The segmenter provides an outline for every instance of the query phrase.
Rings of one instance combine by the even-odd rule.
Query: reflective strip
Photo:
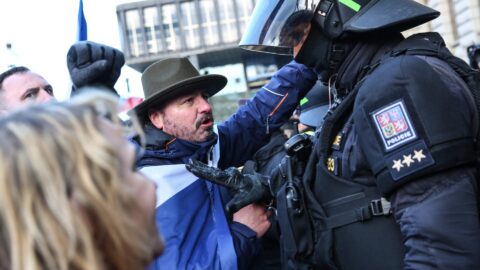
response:
[[[361,9],[361,5],[352,0],[340,0],[338,1],[348,7],[357,12]]]
[[[299,105],[300,103],[300,106],[302,106],[310,101],[307,99],[309,98],[305,97],[300,101]]]
[[[278,96],[282,96],[283,98],[284,95],[277,93],[271,90],[264,86],[263,88],[262,86],[263,89],[270,93]]]

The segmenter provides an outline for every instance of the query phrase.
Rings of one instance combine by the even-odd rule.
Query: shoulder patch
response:
[[[417,172],[434,164],[435,162],[424,141],[422,140],[406,148],[401,151],[398,151],[389,155],[385,157],[385,161],[386,165],[389,170],[392,177],[395,182],[405,177]]]
[[[381,108],[378,110],[372,113],[373,120],[376,126],[385,148],[388,151],[415,139],[418,137],[411,123],[411,121],[403,101],[399,100],[394,103]]]

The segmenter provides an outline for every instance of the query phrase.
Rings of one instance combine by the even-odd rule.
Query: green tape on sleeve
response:
[[[340,0],[338,1],[348,7],[357,12],[361,9],[361,5],[357,3],[353,0]]]
[[[301,101],[300,99],[300,106],[302,106],[308,102],[309,101],[308,98],[304,97]]]

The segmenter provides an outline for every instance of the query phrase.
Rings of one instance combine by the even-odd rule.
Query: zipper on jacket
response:
[[[169,149],[169,145],[175,141],[176,139],[177,138],[173,138],[172,140],[166,142],[164,148],[167,152]]]

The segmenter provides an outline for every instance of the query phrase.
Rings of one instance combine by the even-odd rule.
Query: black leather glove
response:
[[[198,177],[226,187],[232,192],[233,198],[226,204],[226,210],[230,215],[247,205],[256,202],[262,202],[272,197],[271,190],[270,192],[268,177],[262,175],[257,173],[251,174],[241,174],[239,170],[233,167],[223,170],[209,166],[199,161],[194,160],[190,160],[186,167],[188,171],[189,171]]]
[[[102,86],[115,92],[114,86],[120,75],[121,69],[125,62],[124,54],[115,48],[89,41],[83,41],[75,43],[71,46],[67,54],[67,65],[74,88],[75,91],[84,86]]]

